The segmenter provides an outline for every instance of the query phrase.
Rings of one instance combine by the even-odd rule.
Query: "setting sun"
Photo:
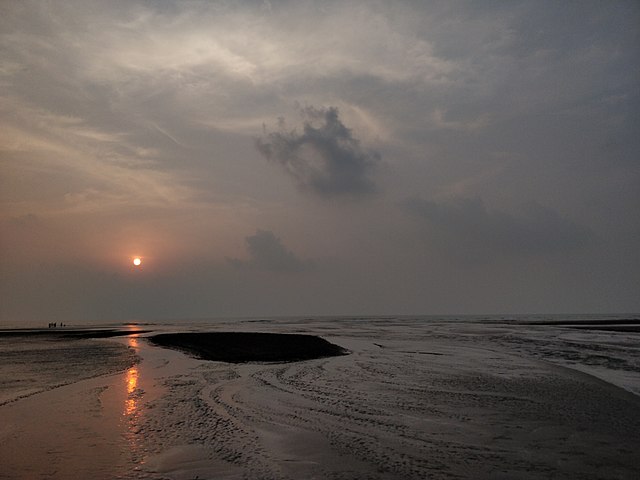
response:
[[[135,257],[133,260],[133,264],[136,266],[140,266],[142,262],[141,258],[139,257]]]

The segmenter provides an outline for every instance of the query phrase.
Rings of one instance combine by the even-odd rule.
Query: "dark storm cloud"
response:
[[[539,254],[571,251],[585,246],[593,236],[590,230],[561,216],[555,211],[535,203],[528,204],[519,216],[501,211],[489,210],[481,199],[458,199],[440,203],[419,198],[410,198],[403,203],[405,210],[421,218],[432,228],[435,235],[444,242],[446,248],[456,250],[468,258],[479,255],[506,253],[517,254]]]
[[[309,191],[325,197],[338,196],[347,194],[356,195],[370,194],[377,190],[369,176],[380,159],[379,153],[372,151],[368,151],[362,147],[358,139],[354,138],[350,129],[345,126],[339,118],[338,109],[334,107],[324,108],[315,108],[311,106],[302,110],[304,121],[302,134],[295,130],[287,131],[284,120],[280,120],[279,131],[268,133],[263,137],[256,140],[256,148],[269,161],[280,164],[295,181],[302,190]]]
[[[302,271],[310,267],[310,264],[300,259],[292,252],[284,246],[280,238],[276,237],[271,231],[257,230],[256,234],[246,237],[245,239],[250,258],[246,261],[238,259],[229,259],[230,263],[238,268],[247,267],[268,271],[279,272],[297,272]]]

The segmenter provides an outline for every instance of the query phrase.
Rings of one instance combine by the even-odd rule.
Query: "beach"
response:
[[[0,478],[265,479],[325,478],[330,479],[440,479],[637,478],[640,471],[637,452],[640,447],[640,374],[638,333],[597,329],[604,326],[635,325],[637,321],[586,324],[595,328],[520,322],[495,317],[482,319],[360,318],[333,318],[257,319],[125,327],[126,335],[97,338],[46,339],[32,335],[0,337],[3,359],[0,379],[14,397],[0,404]],[[231,359],[212,361],[175,349],[180,334],[198,334],[201,339],[217,332],[238,332],[234,340],[261,339],[255,333],[283,335],[295,343],[296,335],[314,336],[340,348],[341,355],[295,361],[282,358],[276,361]],[[163,348],[146,337],[173,334],[173,348]],[[30,384],[8,388],[10,377],[20,374],[31,379]],[[75,350],[77,362],[59,371],[57,362],[72,358]]]

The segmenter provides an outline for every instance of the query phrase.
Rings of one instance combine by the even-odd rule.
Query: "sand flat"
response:
[[[119,374],[91,379],[42,393],[0,407],[0,420],[10,420],[2,433],[1,459],[8,459],[10,478],[50,478],[53,472],[82,471],[87,478],[169,479],[174,480],[263,478],[372,479],[474,478],[499,479],[599,479],[604,478],[635,479],[638,475],[637,452],[640,448],[640,397],[631,393],[637,384],[635,340],[613,333],[552,332],[549,326],[517,327],[506,325],[399,322],[385,321],[285,322],[260,322],[261,332],[316,334],[351,351],[349,355],[283,363],[230,363],[197,359],[181,352],[154,346],[142,338],[117,338],[108,341],[134,349],[142,361]],[[594,351],[599,354],[596,372],[605,380],[609,371],[624,372],[630,392],[590,374]],[[233,324],[238,331],[255,331],[255,322]],[[94,462],[96,449],[106,453]],[[229,325],[217,325],[219,330],[228,330]]]

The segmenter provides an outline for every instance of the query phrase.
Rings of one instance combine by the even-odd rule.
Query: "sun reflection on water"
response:
[[[140,435],[141,427],[144,421],[144,410],[142,401],[144,393],[142,381],[142,371],[137,364],[126,370],[124,381],[126,392],[124,396],[123,422],[126,427],[126,431],[124,435],[128,443],[128,450],[131,460],[135,466],[133,471],[140,471],[144,463],[144,459],[146,454],[143,443],[143,436]],[[140,350],[138,337],[128,337],[128,347],[133,348],[137,355]]]
[[[138,393],[137,388],[138,390],[139,371],[137,366],[133,366],[127,370],[125,379],[127,394],[125,401],[124,415],[132,415],[137,412]],[[128,342],[129,347],[136,349],[138,349],[138,339],[134,337],[129,337]]]
[[[125,414],[128,415],[135,413],[137,406],[137,399],[135,396],[135,392],[137,388],[138,382],[138,371],[137,367],[131,367],[127,372],[126,378],[127,386],[127,398],[125,404]]]

